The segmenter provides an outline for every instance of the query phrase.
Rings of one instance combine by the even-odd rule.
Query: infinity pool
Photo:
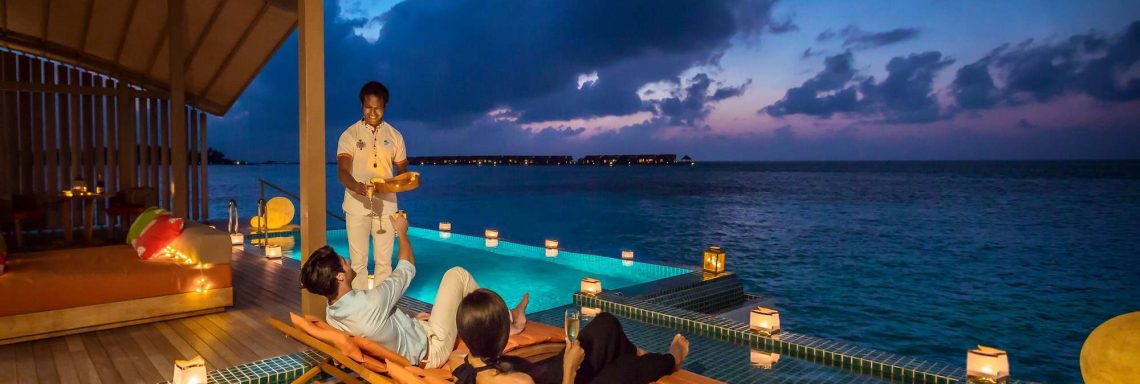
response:
[[[618,258],[563,251],[559,251],[556,257],[547,257],[545,248],[501,241],[496,248],[486,247],[483,238],[451,233],[445,240],[438,231],[411,227],[409,233],[416,256],[417,274],[406,294],[418,300],[433,302],[439,282],[445,271],[454,266],[460,266],[469,270],[482,287],[491,289],[501,294],[509,306],[513,306],[526,291],[530,293],[528,312],[537,312],[571,303],[572,294],[579,290],[581,278],[592,277],[601,280],[604,289],[616,289],[691,272],[686,269],[641,262],[624,262]],[[348,248],[345,230],[328,231],[328,242],[338,253],[347,258]],[[287,256],[299,260],[300,255],[293,252]],[[373,264],[370,259],[369,266],[371,272]]]

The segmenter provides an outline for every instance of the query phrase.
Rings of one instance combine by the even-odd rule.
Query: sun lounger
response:
[[[305,383],[324,372],[346,383],[446,384],[453,382],[449,366],[435,369],[425,369],[412,365],[407,359],[379,344],[365,338],[355,337],[335,329],[323,321],[311,316],[303,317],[290,313],[292,326],[275,319],[268,319],[269,324],[296,340],[329,356],[328,360],[315,367],[293,382],[295,384]],[[524,358],[534,362],[553,357],[564,349],[563,332],[561,328],[530,321],[522,333],[510,337],[506,350],[507,354]],[[659,384],[709,384],[724,383],[690,372],[681,370],[658,381]],[[456,349],[466,350],[466,346],[460,342]]]

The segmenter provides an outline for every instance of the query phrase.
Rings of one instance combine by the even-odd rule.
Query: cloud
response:
[[[548,3],[466,0],[439,2],[401,2],[383,14],[384,22],[373,44],[359,37],[360,22],[333,24],[328,39],[344,39],[330,45],[329,57],[367,57],[371,59],[339,62],[335,71],[329,70],[330,89],[348,89],[373,79],[386,83],[393,94],[388,113],[395,119],[430,123],[437,128],[461,127],[493,109],[507,107],[519,113],[519,123],[631,114],[649,110],[654,106],[643,103],[636,93],[645,84],[674,79],[692,68],[715,67],[734,36],[755,36],[770,30],[772,0],[670,1],[653,2],[649,13],[646,4],[597,0]],[[330,108],[356,114],[351,95],[330,95]],[[599,80],[579,89],[579,74],[596,72]],[[329,110],[332,117],[342,111]],[[789,28],[787,21],[777,29]]]
[[[857,103],[855,86],[846,86],[855,78],[854,55],[850,51],[825,58],[824,69],[812,78],[804,82],[801,86],[792,88],[786,91],[784,98],[758,111],[777,117],[788,115],[802,114],[826,118],[830,117],[835,113],[856,111]]]
[[[661,117],[665,118],[669,125],[680,125],[689,126],[698,125],[707,117],[711,110],[712,104],[718,101],[741,95],[750,83],[750,79],[743,84],[733,87],[727,87],[722,84],[714,84],[713,80],[705,73],[700,73],[689,79],[689,86],[675,96],[663,99],[657,102]]]
[[[825,68],[814,77],[806,81],[800,86],[789,89],[783,98],[759,111],[777,117],[798,114],[827,118],[837,113],[847,113],[854,116],[880,118],[880,122],[899,123],[931,122],[940,119],[940,108],[933,94],[933,80],[936,73],[951,64],[954,60],[942,56],[940,52],[934,51],[895,57],[886,66],[888,76],[878,84],[873,77],[860,80],[854,68],[854,55],[849,52],[825,58]]]
[[[933,94],[933,81],[935,73],[955,62],[936,51],[931,51],[891,59],[887,65],[888,77],[876,85],[873,77],[866,80],[859,86],[864,98],[862,103],[865,107],[863,112],[882,115],[886,118],[885,122],[930,122],[939,119],[939,105]]]
[[[850,25],[837,32],[833,30],[829,29],[818,35],[816,39],[817,42],[824,42],[839,38],[843,38],[842,47],[858,51],[890,45],[913,39],[919,37],[920,31],[915,28],[898,28],[882,32],[871,32],[865,31],[853,25]]]
[[[1085,94],[1104,102],[1122,102],[1140,99],[1140,45],[1140,20],[1129,25],[1126,30],[1112,37],[1104,37],[1094,32],[1074,35],[1062,41],[1040,43],[1030,39],[1014,46],[1006,45],[999,47],[983,58],[960,68],[950,88],[959,107],[965,109],[989,109],[1001,105],[1016,105],[1031,102],[1045,103],[1067,94]]]

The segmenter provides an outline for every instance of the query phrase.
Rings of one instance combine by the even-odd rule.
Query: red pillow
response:
[[[173,218],[168,214],[164,214],[156,217],[142,232],[135,242],[136,251],[142,260],[147,260],[158,254],[170,244],[181,232],[183,228],[183,219],[179,218]]]

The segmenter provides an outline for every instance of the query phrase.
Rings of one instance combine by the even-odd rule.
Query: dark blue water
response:
[[[486,227],[500,228],[503,239],[537,245],[546,237],[557,237],[564,249],[616,257],[622,247],[636,250],[637,258],[676,264],[696,265],[703,247],[719,243],[729,252],[728,268],[741,274],[749,290],[766,297],[783,312],[782,323],[789,330],[955,365],[964,365],[965,351],[979,343],[1008,349],[1015,378],[1052,382],[1079,382],[1079,353],[1084,340],[1094,327],[1114,316],[1140,309],[1140,162],[827,162],[823,163],[705,163],[692,167],[418,167],[424,186],[399,198],[413,225],[434,228],[438,221],[452,221],[455,232],[476,234]],[[224,214],[224,202],[234,196],[248,216],[256,200],[258,176],[296,191],[298,183],[296,166],[210,167],[213,216]],[[342,192],[329,167],[329,207],[338,212]]]

